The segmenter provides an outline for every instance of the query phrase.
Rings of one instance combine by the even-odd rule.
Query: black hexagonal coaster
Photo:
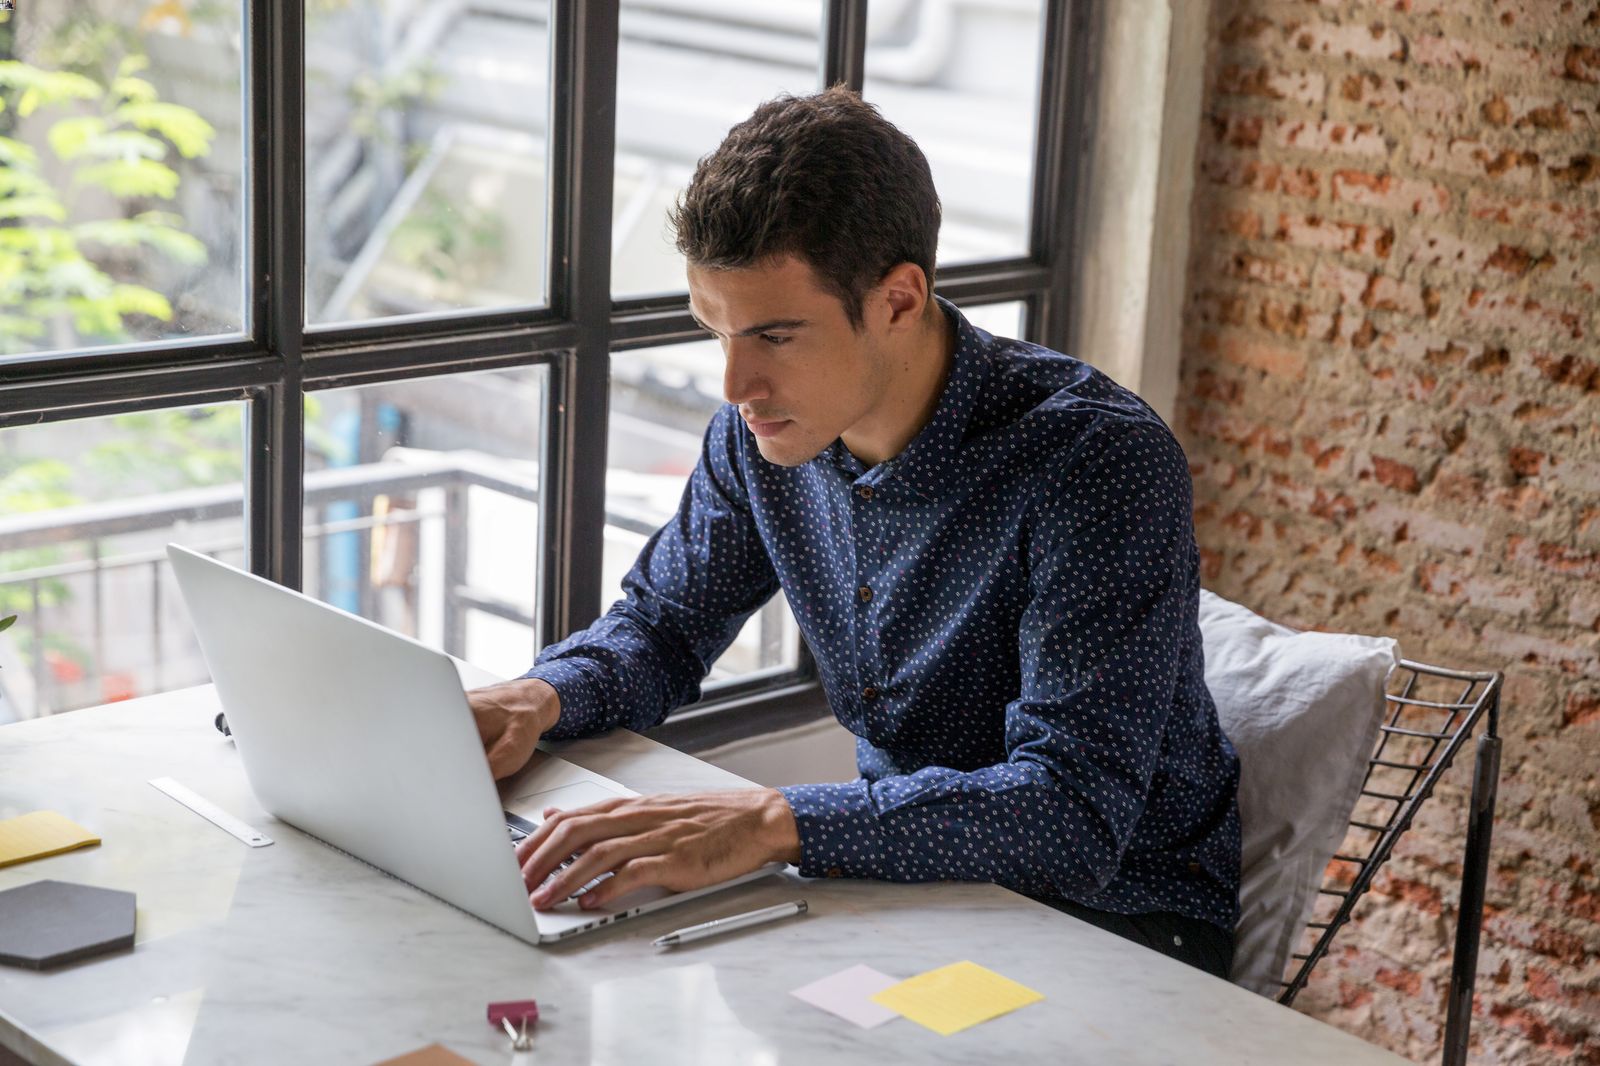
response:
[[[0,963],[42,969],[86,957],[133,946],[135,927],[135,894],[62,881],[42,880],[0,892]]]

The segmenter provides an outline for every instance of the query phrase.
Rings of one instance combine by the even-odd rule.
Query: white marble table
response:
[[[530,946],[269,818],[251,795],[232,746],[212,729],[216,698],[210,686],[0,727],[0,817],[54,808],[102,835],[100,846],[0,870],[0,890],[47,877],[137,892],[139,925],[134,949],[42,973],[0,965],[0,1047],[32,1063],[134,1066],[177,1064],[365,1064],[436,1042],[477,1063],[607,1064],[964,1063],[968,1062],[1360,1064],[1401,1062],[1386,1051],[992,885],[911,885],[771,878],[544,949]],[[968,958],[1043,992],[1047,1000],[946,1039],[903,1019],[863,1031],[791,998],[789,990],[859,962],[901,977]],[[742,783],[728,773],[630,733],[565,746],[567,757],[642,791],[677,791]],[[668,951],[651,949],[650,939],[681,925],[803,896],[811,914]],[[169,775],[276,838],[271,846],[251,850],[145,783]],[[515,1057],[483,1017],[486,1002],[530,997],[542,1007],[533,1054]]]

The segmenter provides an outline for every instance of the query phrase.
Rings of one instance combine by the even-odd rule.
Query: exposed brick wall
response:
[[[1215,0],[1199,156],[1182,381],[1175,419],[1195,472],[1197,523],[1208,587],[1290,625],[1396,635],[1407,656],[1448,665],[1506,668],[1505,753],[1476,1011],[1473,1062],[1600,1062],[1600,342],[1600,0]],[[1468,751],[1305,994],[1300,1009],[1417,1060],[1438,1056],[1463,833]]]

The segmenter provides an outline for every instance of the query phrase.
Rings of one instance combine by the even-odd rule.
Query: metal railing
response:
[[[167,560],[164,546],[132,548],[110,553],[105,544],[112,538],[241,519],[245,487],[234,484],[163,492],[113,501],[0,517],[0,553],[82,544],[85,557],[0,573],[0,587],[28,590],[17,631],[32,633],[28,658],[36,714],[72,709],[47,698],[58,693],[44,645],[51,626],[75,614],[78,632],[87,613],[89,679],[100,692],[106,674],[108,589],[115,575],[144,571],[149,635],[148,692],[167,688],[168,648],[162,587]],[[405,580],[411,598],[433,593],[442,621],[442,649],[465,658],[467,619],[474,611],[530,628],[529,662],[533,655],[534,614],[521,602],[468,581],[470,489],[481,488],[537,505],[540,499],[536,475],[509,470],[504,462],[472,454],[408,451],[405,459],[313,471],[305,474],[306,541],[325,544],[338,535],[413,528],[432,522],[441,533],[442,579],[430,582],[420,561]],[[764,667],[783,654],[786,632],[783,603],[775,599],[760,611],[758,660]],[[355,552],[355,612],[368,618],[378,618],[378,592],[371,571],[371,551]],[[194,550],[243,562],[245,547],[242,521],[234,531],[183,539]],[[619,504],[607,504],[606,529],[649,536],[660,521]],[[88,603],[51,604],[47,590],[52,582],[88,582]],[[323,573],[310,572],[307,591],[317,595]],[[356,510],[353,518],[332,515],[339,505]],[[396,508],[388,505],[401,500],[419,501]],[[103,702],[103,695],[73,705]]]

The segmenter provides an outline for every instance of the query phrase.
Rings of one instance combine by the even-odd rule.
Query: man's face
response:
[[[777,465],[794,466],[807,462],[849,430],[867,421],[880,406],[890,380],[882,346],[874,341],[871,315],[860,333],[853,329],[841,301],[821,288],[807,262],[787,256],[772,263],[733,270],[711,270],[689,265],[690,313],[721,342],[725,355],[724,395],[751,428],[763,457]]]

